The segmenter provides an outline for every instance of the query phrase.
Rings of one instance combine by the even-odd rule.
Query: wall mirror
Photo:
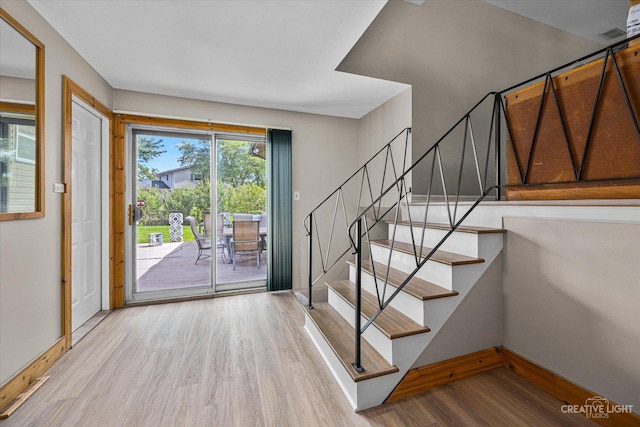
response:
[[[41,42],[4,11],[0,7],[0,220],[10,220],[44,217],[44,161],[43,157],[44,147],[43,128],[44,118],[44,47]]]

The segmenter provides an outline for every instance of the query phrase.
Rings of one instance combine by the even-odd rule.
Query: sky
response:
[[[154,139],[161,139],[163,142],[165,153],[158,157],[148,162],[148,167],[152,169],[156,169],[160,172],[180,167],[178,160],[180,153],[176,146],[183,141],[197,143],[198,139],[175,138],[167,137],[154,137]]]

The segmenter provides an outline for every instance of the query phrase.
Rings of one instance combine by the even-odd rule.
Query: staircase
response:
[[[327,282],[329,302],[315,303],[312,308],[305,307],[305,327],[355,410],[361,410],[382,404],[418,358],[425,350],[491,263],[501,254],[503,230],[460,226],[447,240],[443,250],[437,250],[421,269],[407,283],[390,304],[363,334],[361,366],[365,369],[359,374],[352,365],[354,358],[355,280],[356,270],[354,261],[348,260],[350,279]],[[416,267],[411,242],[411,228],[422,230],[422,222],[415,224],[405,221],[387,224],[389,237],[395,233],[395,243],[389,240],[372,240],[371,245],[373,264],[369,261],[362,261],[362,282],[361,309],[363,325],[379,309],[373,272],[381,281],[388,277],[388,292],[394,292]],[[438,243],[450,227],[442,224],[427,224],[426,242]],[[432,249],[423,247],[422,253],[428,254]],[[391,252],[390,268],[385,266]]]
[[[624,63],[616,58],[614,49],[625,48],[627,41],[622,41],[501,91],[488,93],[461,118],[430,148],[411,164],[408,157],[411,128],[404,129],[316,207],[304,221],[309,240],[308,281],[309,287],[305,326],[355,410],[361,410],[383,403],[410,369],[501,345],[501,258],[504,230],[470,226],[464,222],[477,206],[492,193],[498,201],[511,187],[601,184],[597,179],[582,176],[588,148],[598,115],[616,115],[625,108],[636,134],[640,139],[640,127],[624,79]],[[580,132],[566,124],[556,89],[568,77],[563,73],[587,62],[595,63],[601,70],[592,110],[579,116],[591,120]],[[575,179],[557,178],[547,182],[530,176],[531,166],[542,167],[535,160],[536,144],[543,134],[568,150]],[[529,113],[513,127],[511,121],[518,118],[507,111],[508,97],[515,99],[523,88],[537,96],[527,98]],[[605,81],[617,81],[623,101],[600,101]],[[313,304],[313,286],[320,281],[327,283],[328,301]],[[585,141],[580,166],[574,164],[569,133],[577,140]],[[561,138],[549,137],[549,125],[556,133],[560,123]],[[412,188],[420,188],[420,196],[414,196]],[[544,117],[555,119],[550,125]],[[462,199],[471,203],[460,205]]]

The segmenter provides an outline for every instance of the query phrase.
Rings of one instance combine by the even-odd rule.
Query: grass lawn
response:
[[[149,233],[163,233],[163,242],[170,242],[169,227],[168,225],[164,226],[143,226],[137,225],[137,243],[149,243]],[[188,226],[183,226],[183,241],[193,241],[194,237],[190,227]]]

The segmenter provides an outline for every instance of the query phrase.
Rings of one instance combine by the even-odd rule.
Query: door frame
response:
[[[72,258],[71,254],[72,238],[71,234],[72,218],[72,193],[73,189],[72,176],[72,109],[74,97],[103,116],[107,121],[108,136],[107,140],[109,157],[104,159],[105,150],[103,149],[101,154],[103,167],[106,166],[111,177],[112,165],[113,135],[112,129],[113,119],[113,113],[106,107],[68,77],[63,75],[62,80],[63,89],[62,140],[62,148],[63,168],[62,181],[64,185],[64,194],[62,200],[62,260],[61,264],[62,276],[62,313],[61,317],[62,327],[62,334],[65,344],[65,351],[71,349],[72,337]],[[108,219],[103,217],[102,224],[102,257],[109,253],[108,277],[104,269],[101,275],[103,279],[102,288],[102,308],[112,309],[114,305],[113,291],[114,287],[113,274],[113,253],[114,247],[109,238],[112,234],[113,187],[110,183],[111,179],[105,179],[104,171],[101,178],[103,187],[107,185],[109,189],[107,193],[103,192],[102,197],[102,214],[109,212]],[[105,221],[108,225],[109,230],[104,230]],[[104,283],[105,275],[108,281],[108,286]],[[108,243],[108,252],[104,249]],[[101,264],[104,268],[104,258]],[[105,243],[105,233],[107,238]],[[107,200],[107,206],[104,205]]]
[[[125,266],[126,232],[128,212],[127,211],[128,201],[126,197],[128,159],[126,139],[128,126],[141,127],[147,126],[197,130],[212,133],[233,133],[237,134],[266,135],[266,127],[261,127],[216,123],[206,120],[201,121],[157,116],[146,116],[122,113],[114,115],[111,187],[113,208],[111,222],[112,266],[113,296],[112,300],[113,308],[120,308],[125,306],[125,285],[127,272]],[[185,298],[177,298],[182,301]],[[138,303],[126,303],[133,305]]]

